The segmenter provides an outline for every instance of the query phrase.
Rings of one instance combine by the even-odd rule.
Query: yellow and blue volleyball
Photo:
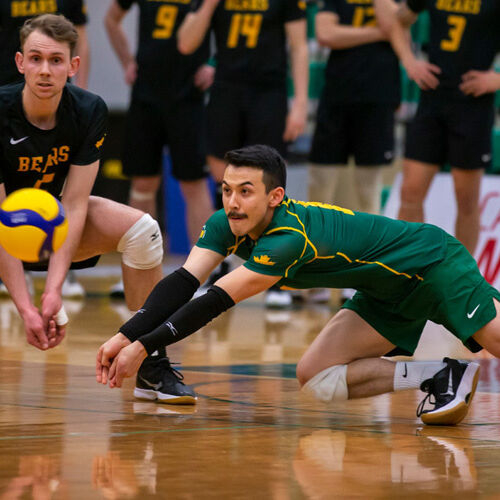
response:
[[[51,254],[59,249],[65,241],[68,230],[68,225],[62,203],[47,191],[33,188],[25,188],[13,192],[7,196],[0,206],[0,244],[10,255],[26,262],[38,262],[48,260]]]

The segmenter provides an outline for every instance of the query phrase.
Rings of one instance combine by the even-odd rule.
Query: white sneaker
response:
[[[287,308],[291,306],[293,301],[292,296],[290,292],[285,290],[276,290],[272,289],[267,291],[265,297],[265,306],[271,308]]]
[[[112,286],[109,293],[110,297],[115,298],[123,298],[125,297],[123,280],[120,280],[119,282]]]
[[[79,298],[83,298],[85,295],[85,291],[83,287],[77,280],[74,271],[68,271],[67,275],[63,283],[61,293],[62,298],[72,298],[74,299]]]

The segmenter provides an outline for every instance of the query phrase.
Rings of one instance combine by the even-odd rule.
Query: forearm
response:
[[[384,39],[381,30],[375,26],[370,26],[356,27],[337,24],[334,30],[329,30],[329,32],[325,33],[318,32],[317,36],[319,44],[334,50],[339,50],[346,49],[366,44],[380,41]]]
[[[412,50],[411,35],[409,29],[403,25],[398,21],[391,26],[390,33],[390,40],[394,51],[407,71],[416,58],[416,57]]]
[[[169,317],[167,321],[149,333],[142,336],[137,339],[144,347],[147,353],[150,354],[162,347],[172,344],[181,340],[194,333],[235,304],[232,298],[221,287],[213,286],[204,295],[193,300],[183,306],[179,310]]]
[[[79,69],[75,77],[75,84],[84,89],[88,89],[88,82],[90,67],[90,52],[88,40],[86,30],[84,27],[76,27],[79,35],[77,44],[75,54],[80,57],[80,64]]]
[[[45,292],[53,290],[60,293],[66,275],[81,239],[86,218],[88,205],[86,202],[74,207],[65,205],[65,210],[68,223],[68,234],[64,243],[60,249],[52,255],[49,262],[48,273],[45,288]]]
[[[120,23],[106,17],[105,21],[105,25],[109,40],[120,62],[123,69],[125,70],[130,63],[135,60],[130,48],[128,39]]]
[[[290,53],[292,76],[294,87],[294,105],[300,105],[307,106],[308,94],[309,71],[308,62],[308,48],[306,43],[301,43],[296,45],[292,45],[290,49]]]
[[[188,14],[177,32],[177,40],[178,50],[183,54],[190,54],[197,50],[201,45],[210,27],[212,17],[217,5],[215,1],[205,0],[198,10],[195,12]]]
[[[180,268],[164,278],[157,284],[148,297],[142,308],[128,321],[120,328],[120,332],[124,335],[132,342],[141,336],[152,331],[190,300],[199,286],[200,283],[197,278],[183,268]]]
[[[0,246],[0,277],[7,288],[12,299],[20,315],[23,316],[29,311],[34,308],[26,283],[24,276],[24,272],[21,260],[15,258],[10,255]]]

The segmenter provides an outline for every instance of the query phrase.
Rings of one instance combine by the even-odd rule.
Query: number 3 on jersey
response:
[[[153,31],[152,38],[157,39],[167,39],[171,37],[173,32],[178,11],[178,7],[170,5],[164,5],[159,7],[157,12],[156,19],[156,27]]]
[[[467,20],[465,17],[457,15],[450,15],[447,17],[447,21],[450,26],[448,33],[448,39],[442,40],[440,46],[442,51],[447,51],[454,52],[458,50],[460,45],[461,41],[466,25]]]
[[[262,14],[239,14],[233,14],[231,21],[227,42],[228,48],[236,48],[238,45],[240,35],[246,37],[246,48],[255,48],[257,44],[263,17]]]

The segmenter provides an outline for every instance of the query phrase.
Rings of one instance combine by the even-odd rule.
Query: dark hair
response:
[[[66,43],[69,45],[71,57],[73,55],[78,38],[78,34],[72,22],[70,21],[62,15],[48,14],[44,14],[26,20],[20,31],[20,42],[21,50],[24,50],[24,45],[29,35],[35,31],[38,31],[58,42]]]
[[[224,157],[226,164],[236,167],[249,167],[259,169],[263,171],[263,181],[266,187],[266,193],[277,187],[282,187],[286,190],[286,165],[284,160],[277,150],[269,146],[263,145],[252,145],[227,152]]]

